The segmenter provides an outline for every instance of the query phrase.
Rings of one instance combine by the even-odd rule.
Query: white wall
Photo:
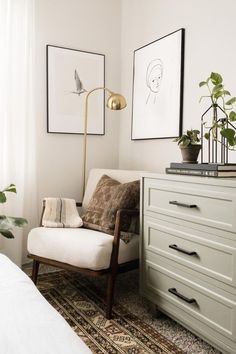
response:
[[[83,136],[79,135],[55,134],[47,134],[46,129],[46,44],[55,45],[104,54],[106,63],[105,76],[106,86],[115,91],[119,91],[120,87],[120,26],[121,4],[119,0],[36,0],[36,70],[37,91],[36,104],[37,114],[36,118],[37,124],[37,160],[38,192],[39,200],[46,196],[61,196],[74,198],[80,201],[82,173],[81,175]],[[88,170],[92,167],[117,168],[118,162],[119,118],[117,112],[110,112],[106,111],[106,136],[88,136]]]
[[[168,166],[171,161],[181,161],[181,156],[176,144],[170,139],[156,140],[130,141],[131,132],[132,87],[133,65],[133,51],[138,48],[180,28],[185,28],[186,32],[185,45],[185,65],[183,121],[183,129],[200,128],[200,118],[205,108],[199,104],[199,98],[204,92],[198,88],[198,83],[207,78],[211,71],[216,71],[223,75],[226,87],[236,96],[236,86],[235,43],[236,23],[235,19],[236,7],[236,0],[227,0],[223,1],[217,0],[177,0],[122,0],[122,45],[121,49],[122,57],[122,91],[126,96],[129,104],[127,110],[122,112],[120,135],[119,167],[164,172],[164,168]],[[234,152],[231,161],[236,161],[236,152]]]
[[[36,115],[37,135],[36,139],[38,192],[39,202],[45,196],[64,196],[80,200],[82,176],[81,172],[83,135],[50,134],[46,133],[46,44],[55,45],[105,54],[106,58],[106,86],[125,95],[129,106],[122,112],[113,112],[106,110],[106,136],[88,136],[88,170],[92,167],[135,169],[163,172],[171,161],[181,161],[181,156],[177,146],[171,139],[131,141],[131,122],[133,67],[133,54],[134,50],[180,28],[186,29],[185,47],[185,64],[183,128],[200,128],[200,117],[204,108],[198,101],[202,93],[197,84],[209,75],[212,70],[223,74],[227,88],[236,96],[235,34],[236,30],[236,0],[197,0],[41,0],[36,0],[35,14],[36,18]],[[236,151],[231,161],[236,161]]]
[[[82,135],[48,134],[46,128],[46,44],[50,44],[106,54],[106,87],[123,92],[128,102],[128,107],[120,113],[106,110],[106,136],[88,136],[88,170],[92,167],[139,169],[163,172],[170,162],[181,160],[179,149],[171,139],[131,141],[131,122],[133,67],[133,51],[142,46],[180,28],[186,29],[185,49],[185,64],[183,128],[199,128],[201,115],[203,108],[198,101],[202,93],[197,84],[214,70],[222,73],[227,87],[231,92],[236,94],[235,38],[236,28],[235,16],[236,4],[235,0],[207,0],[177,0],[36,0],[36,20],[37,114],[37,159],[38,193],[40,201],[44,196],[65,196],[80,199],[81,191]]]

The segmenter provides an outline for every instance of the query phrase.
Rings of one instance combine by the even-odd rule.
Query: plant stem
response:
[[[217,102],[214,101],[212,92],[208,83],[207,81],[207,87],[209,91],[211,100],[213,105],[214,104]]]

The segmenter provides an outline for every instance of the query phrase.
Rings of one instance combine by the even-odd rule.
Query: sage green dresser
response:
[[[141,294],[157,305],[158,309],[168,315],[224,353],[236,354],[236,179],[227,179],[146,173],[142,177],[141,225],[142,229],[141,256],[141,277],[140,286]]]

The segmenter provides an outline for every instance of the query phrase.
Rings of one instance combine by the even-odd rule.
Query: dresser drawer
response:
[[[183,225],[179,225],[162,220],[149,217],[146,217],[144,223],[144,249],[171,259],[178,263],[188,267],[197,272],[201,272],[201,273],[219,281],[223,282],[232,286],[236,286],[236,248],[228,246],[224,244],[209,240],[211,236],[204,232],[187,228]]]
[[[214,189],[214,186],[208,186],[204,187],[204,185],[189,182],[181,183],[174,181],[146,178],[144,182],[144,202],[143,211],[145,215],[162,214],[190,221],[197,224],[205,225],[227,231],[234,232],[236,231],[236,219],[235,194],[230,189],[228,192]]]
[[[236,337],[236,303],[230,299],[219,294],[217,288],[213,292],[199,285],[192,280],[185,277],[166,263],[162,261],[153,263],[150,259],[145,262],[145,289],[155,295],[155,301],[158,306],[162,307],[162,301],[168,302],[175,306],[175,317],[178,312],[182,318],[184,312],[192,317],[192,326],[194,327],[195,320],[201,322],[220,334],[234,341]]]

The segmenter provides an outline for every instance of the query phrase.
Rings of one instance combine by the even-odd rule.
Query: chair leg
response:
[[[32,280],[36,286],[37,281],[39,266],[40,262],[36,260],[33,260],[32,276]]]
[[[107,300],[106,317],[107,319],[111,319],[112,315],[112,309],[114,293],[115,282],[116,274],[115,272],[110,272],[112,273],[108,274],[107,295]]]

